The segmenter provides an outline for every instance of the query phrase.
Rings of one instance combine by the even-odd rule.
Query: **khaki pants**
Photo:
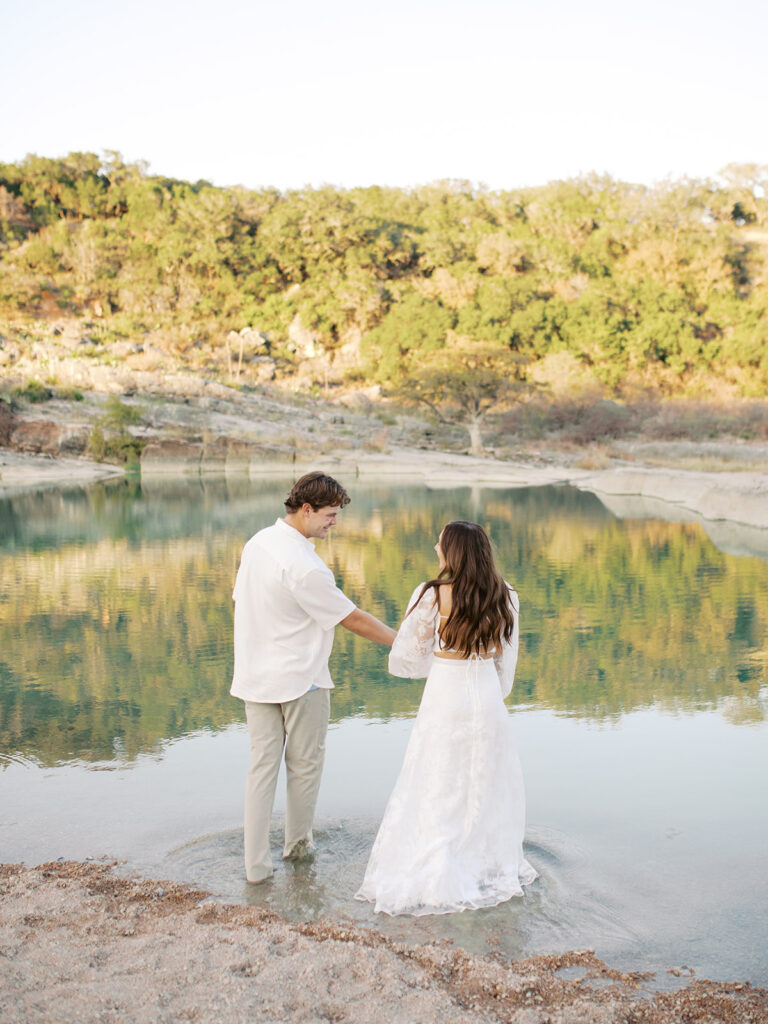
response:
[[[288,857],[299,842],[306,841],[311,847],[313,818],[321,779],[330,707],[330,692],[326,689],[315,689],[295,700],[284,703],[267,703],[245,702],[251,754],[246,786],[244,828],[245,869],[247,881],[260,882],[273,875],[269,838],[270,822],[278,773],[284,750],[287,776],[287,797],[284,857]]]

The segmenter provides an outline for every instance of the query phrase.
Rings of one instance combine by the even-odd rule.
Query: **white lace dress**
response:
[[[510,597],[515,613],[515,629],[510,642],[495,659],[450,660],[433,657],[438,643],[439,614],[432,590],[402,622],[389,658],[390,673],[407,678],[428,677],[402,767],[373,846],[358,899],[374,902],[376,911],[391,914],[438,914],[496,905],[522,893],[522,886],[533,881],[538,875],[524,857],[525,795],[521,768],[509,716],[503,700],[512,689],[519,639],[517,594],[510,588]],[[410,598],[409,609],[421,592],[421,584]]]

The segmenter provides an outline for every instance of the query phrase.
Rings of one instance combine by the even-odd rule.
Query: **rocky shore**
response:
[[[587,950],[508,963],[491,956],[471,955],[448,944],[408,945],[373,931],[338,922],[288,923],[266,909],[214,903],[207,894],[172,882],[128,879],[116,876],[111,865],[56,862],[32,868],[0,865],[0,1020],[44,1024],[65,1021],[119,1021],[123,1024],[188,1021],[204,1024],[245,1020],[275,1024],[319,1024],[330,1021],[366,1024],[444,1021],[448,1024],[701,1024],[763,1024],[768,1018],[768,991],[737,982],[727,984],[692,978],[687,970],[672,969],[664,979],[613,970]]]
[[[119,435],[134,444],[138,459],[131,468],[148,477],[176,475],[239,474],[254,477],[297,474],[320,465],[342,477],[423,481],[430,487],[478,486],[507,487],[567,484],[595,492],[616,515],[702,520],[707,523],[729,522],[760,531],[768,530],[768,444],[763,442],[617,443],[610,448],[592,445],[565,447],[547,443],[525,444],[478,459],[445,447],[456,439],[439,433],[427,422],[405,416],[387,418],[365,392],[349,395],[342,404],[265,392],[246,392],[214,382],[191,377],[138,393],[125,394],[117,406],[133,423]],[[13,408],[0,400],[0,494],[12,489],[82,483],[122,474],[124,467],[94,460],[92,432],[104,422],[109,396],[91,392]]]

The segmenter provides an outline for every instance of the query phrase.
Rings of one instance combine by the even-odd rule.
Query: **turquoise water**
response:
[[[317,545],[347,592],[362,606],[395,625],[414,585],[434,570],[433,541],[448,518],[472,518],[489,528],[503,571],[521,593],[522,658],[510,703],[525,771],[528,797],[528,855],[542,875],[525,898],[491,910],[434,919],[382,919],[353,899],[383,807],[398,771],[422,686],[387,676],[385,652],[339,629],[331,667],[336,682],[327,763],[318,808],[318,857],[313,865],[294,868],[279,862],[282,794],[276,806],[274,840],[277,870],[274,881],[255,890],[242,884],[240,823],[247,744],[240,703],[227,696],[231,666],[231,587],[242,543],[279,514],[286,483],[214,480],[145,485],[131,482],[21,496],[0,502],[0,853],[4,862],[109,856],[125,861],[125,869],[197,882],[224,899],[263,901],[289,917],[347,916],[415,941],[448,936],[468,948],[518,955],[588,946],[616,964],[659,970],[687,965],[710,977],[768,983],[768,893],[764,875],[768,846],[768,564],[742,543],[736,556],[718,549],[699,524],[617,518],[595,496],[564,487],[503,490],[352,486],[353,501],[330,540]]]

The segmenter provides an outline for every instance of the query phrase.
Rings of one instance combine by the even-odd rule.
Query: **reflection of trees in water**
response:
[[[194,535],[227,524],[247,529],[248,519],[259,524],[272,521],[282,508],[281,501],[291,484],[285,481],[250,481],[247,476],[195,476],[138,480],[130,477],[84,487],[57,489],[0,499],[0,555],[29,548],[36,550],[71,543],[80,545],[104,539],[115,540],[124,539],[140,542]]]
[[[286,485],[194,481],[169,490],[130,484],[6,501],[0,509],[4,530],[0,566],[0,746],[51,762],[75,756],[95,761],[151,749],[163,739],[240,720],[241,706],[227,695],[231,670],[232,582],[244,539],[278,514]],[[439,491],[359,487],[332,540],[318,545],[345,590],[362,606],[395,625],[415,584],[436,571],[433,543],[446,520],[473,516],[490,530],[502,569],[521,593],[523,650],[514,695],[519,703],[539,703],[567,713],[603,718],[653,704],[682,709],[721,705],[731,721],[754,721],[764,715],[768,566],[756,560],[730,557],[716,551],[698,525],[647,521],[617,522],[594,497],[566,488],[483,491],[480,505],[468,489]],[[337,686],[332,705],[335,720],[358,714],[381,719],[415,713],[422,684],[388,677],[385,651],[339,629],[331,666]]]

